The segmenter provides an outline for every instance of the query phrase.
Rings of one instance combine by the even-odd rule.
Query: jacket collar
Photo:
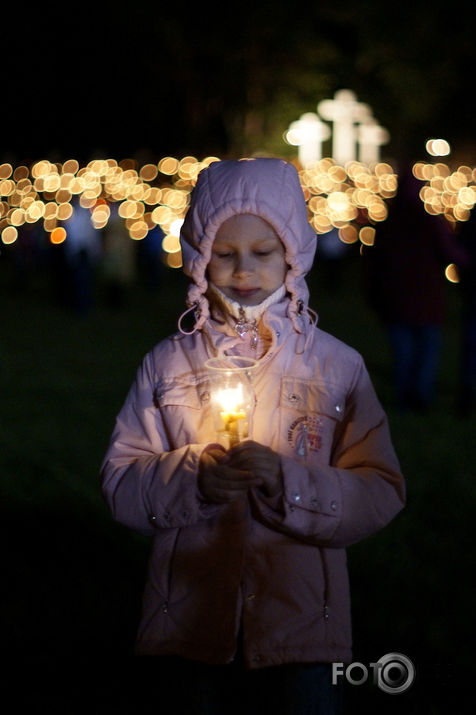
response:
[[[270,353],[283,344],[291,333],[298,338],[288,314],[290,298],[286,295],[283,299],[268,306],[261,315],[260,325],[271,332],[272,341],[268,352]],[[202,329],[210,344],[212,353],[221,356],[242,341],[231,322],[222,319],[217,319],[219,315],[211,315],[206,321]]]

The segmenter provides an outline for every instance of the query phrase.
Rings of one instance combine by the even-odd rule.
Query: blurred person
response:
[[[463,249],[466,253],[465,260],[460,263],[459,271],[462,302],[459,393],[458,398],[458,412],[463,417],[469,417],[474,411],[476,400],[476,209],[473,208],[468,221],[462,223],[458,234]]]
[[[102,275],[104,280],[107,305],[115,309],[124,307],[128,293],[136,277],[136,257],[135,242],[131,239],[124,220],[119,214],[118,204],[114,203],[110,206],[110,217],[103,231]]]
[[[340,238],[338,229],[332,228],[329,232],[319,235],[317,240],[316,257],[318,261],[318,266],[322,265],[322,269],[316,278],[324,282],[326,291],[333,292],[339,290],[341,283],[343,265],[345,260],[349,254],[349,245],[345,244]]]
[[[404,506],[404,483],[390,437],[387,421],[360,354],[316,326],[305,278],[312,265],[316,244],[298,174],[292,165],[277,158],[214,162],[200,173],[181,234],[185,271],[191,279],[187,299],[189,309],[179,319],[179,331],[153,348],[143,361],[118,417],[101,469],[102,491],[116,521],[154,538],[135,653],[155,657],[144,664],[150,695],[147,712],[166,686],[172,694],[174,713],[274,713],[278,715],[334,715],[340,711],[340,688],[332,682],[332,662],[352,662],[350,600],[345,548],[383,528]],[[255,396],[248,437],[231,446],[218,443],[212,417],[209,379],[204,363],[211,357],[256,359]],[[183,328],[187,315],[194,321],[188,329]]]
[[[401,173],[398,192],[390,204],[388,217],[384,223],[379,225],[374,246],[364,252],[368,297],[386,330],[393,361],[394,384],[397,404],[401,410],[426,410],[435,400],[437,376],[441,352],[441,331],[445,318],[445,297],[446,283],[444,268],[450,262],[461,263],[463,253],[445,218],[428,215],[419,194],[422,183],[414,177],[410,166]]]
[[[159,224],[150,229],[144,239],[138,242],[137,250],[138,266],[141,282],[143,282],[146,289],[152,291],[156,290],[162,286],[167,270],[164,260],[163,261],[164,252],[162,248],[162,242],[165,235]]]
[[[87,315],[94,306],[95,271],[102,257],[101,232],[93,226],[89,209],[82,207],[77,196],[72,202],[73,212],[70,218],[63,223],[67,234],[63,245],[64,256],[67,274],[67,282],[70,307],[80,315]]]

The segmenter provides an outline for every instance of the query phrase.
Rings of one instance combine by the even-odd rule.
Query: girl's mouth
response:
[[[235,291],[235,293],[239,293],[241,295],[250,295],[251,293],[255,293],[260,288],[233,288],[231,289]]]
[[[233,292],[238,296],[244,298],[252,296],[259,291],[259,288],[232,288]]]

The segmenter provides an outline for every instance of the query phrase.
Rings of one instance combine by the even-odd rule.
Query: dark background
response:
[[[306,111],[316,111],[317,101],[332,96],[337,89],[349,88],[373,108],[375,118],[390,131],[392,139],[385,152],[398,161],[424,154],[424,141],[442,135],[468,163],[473,155],[473,101],[474,34],[471,2],[394,3],[312,3],[301,5],[279,1],[232,0],[223,6],[206,3],[138,2],[112,2],[29,6],[20,13],[13,3],[2,8],[2,111],[0,117],[0,155],[17,163],[44,157],[54,160],[72,157],[85,160],[98,155],[116,158],[173,155],[242,155],[261,150],[273,153],[287,150],[281,138],[289,123]]]
[[[291,156],[294,150],[281,141],[289,123],[341,88],[351,88],[392,135],[383,155],[397,163],[424,156],[424,141],[442,135],[453,147],[453,161],[476,162],[473,129],[474,32],[469,4],[415,3],[405,11],[398,5],[335,3],[302,5],[242,0],[218,10],[206,4],[154,3],[49,4],[34,8],[2,7],[0,159],[18,165],[40,159],[86,161],[95,156],[156,161],[165,155],[240,156],[256,152]],[[131,657],[149,543],[113,522],[99,494],[98,470],[116,415],[143,354],[172,330],[183,305],[183,283],[178,272],[166,272],[160,285],[148,290],[140,280],[121,310],[110,309],[98,280],[92,312],[81,316],[59,301],[52,274],[43,266],[19,286],[12,264],[0,264],[2,419],[0,437],[3,565],[3,647],[9,667],[4,672],[18,704],[59,713],[140,712],[141,687],[136,687],[137,665]],[[393,407],[390,359],[384,333],[362,293],[360,256],[354,251],[345,264],[338,291],[330,292],[324,265],[311,275],[312,306],[319,312],[322,326],[362,352],[388,415],[409,490],[408,507],[384,532],[348,550],[353,596],[355,659],[367,664],[394,650],[408,655],[417,665],[417,682],[405,696],[385,695],[373,686],[349,689],[349,713],[462,713],[466,669],[475,666],[471,646],[474,594],[468,586],[473,553],[474,485],[474,421],[457,417],[454,400],[458,384],[461,300],[458,286],[444,285],[448,305],[437,402],[427,415],[401,415]],[[173,712],[158,693],[155,711]]]

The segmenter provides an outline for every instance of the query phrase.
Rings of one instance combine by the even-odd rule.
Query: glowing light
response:
[[[285,141],[291,145],[298,146],[298,156],[300,163],[304,168],[312,166],[322,158],[322,143],[330,137],[331,132],[329,126],[320,120],[317,114],[308,112],[300,116],[300,119],[291,123],[285,137]]]
[[[125,200],[119,207],[119,216],[124,219],[131,218],[135,215],[137,207],[136,201]]]
[[[449,281],[453,283],[458,283],[460,280],[459,274],[457,266],[453,263],[451,263],[446,267],[445,271],[445,275],[448,280]]]
[[[55,245],[59,245],[65,241],[67,234],[66,230],[62,227],[56,227],[51,231],[50,236],[50,242]]]
[[[14,193],[15,189],[15,182],[9,179],[7,179],[0,182],[0,195],[7,196],[9,196]]]
[[[57,191],[60,187],[61,183],[59,175],[55,174],[50,174],[44,177],[44,191],[49,193],[53,193]]]
[[[130,226],[129,231],[130,237],[135,240],[141,240],[145,238],[148,233],[148,227],[145,221],[136,221]]]
[[[76,174],[79,169],[79,165],[78,161],[74,159],[71,159],[64,162],[62,168],[62,173],[65,174],[69,174],[73,175]]]
[[[218,157],[214,156],[209,156],[204,159],[202,163],[205,166],[203,167],[208,167],[212,163],[220,160]]]
[[[46,216],[43,223],[43,227],[46,232],[51,233],[57,226],[57,222],[56,217],[50,218],[46,218]]]
[[[161,189],[157,188],[150,188],[145,192],[143,201],[150,205],[159,204],[161,200],[162,194]]]
[[[32,202],[27,209],[26,214],[26,221],[29,223],[34,223],[39,220],[44,216],[45,206],[42,201],[37,200]]]
[[[344,165],[348,162],[354,160],[356,156],[356,136],[355,123],[371,120],[371,111],[368,105],[358,102],[355,94],[351,90],[343,89],[336,92],[333,99],[327,99],[319,102],[317,109],[322,118],[333,122],[332,155],[336,163]]]
[[[362,244],[367,245],[365,246],[370,246],[374,245],[375,237],[376,232],[374,228],[367,226],[361,229],[359,233],[359,238]]]
[[[476,203],[476,178],[473,170],[469,167],[464,165],[453,170],[447,165],[440,162],[434,165],[419,162],[413,166],[413,173],[416,178],[424,183],[420,191],[420,197],[424,205],[425,211],[431,215],[443,215],[450,222],[459,222],[467,220],[471,211]]]
[[[27,166],[23,166],[16,167],[13,173],[13,179],[18,182],[19,181],[28,177],[29,173],[29,170]]]
[[[476,188],[472,187],[464,187],[459,190],[457,198],[459,202],[471,208],[473,207],[476,202]]]
[[[8,179],[11,175],[13,171],[13,167],[8,163],[5,163],[0,165],[0,180]]]
[[[146,164],[140,169],[139,173],[139,177],[146,182],[153,181],[156,177],[158,173],[158,167],[154,164]]]
[[[10,219],[11,225],[16,226],[20,226],[24,224],[25,220],[25,213],[23,209],[17,209],[11,213]]]
[[[184,222],[184,219],[180,218],[173,220],[170,226],[170,233],[175,236],[180,236],[180,231],[182,226]]]
[[[13,243],[17,240],[18,234],[17,229],[13,226],[9,226],[4,228],[1,235],[2,241],[5,245],[9,245]]]
[[[165,236],[163,240],[164,261],[171,267],[180,268],[183,260],[178,237],[190,199],[190,195],[200,171],[220,158],[210,156],[201,161],[189,155],[181,160],[166,156],[157,163],[139,167],[134,160],[97,159],[80,168],[75,158],[56,164],[43,160],[35,162],[30,169],[23,165],[15,169],[8,163],[0,165],[0,231],[3,244],[14,243],[22,224],[40,221],[52,242],[62,242],[67,236],[59,222],[67,221],[73,214],[72,201],[90,210],[92,225],[97,229],[105,228],[110,217],[110,205],[114,202],[132,240],[142,240],[156,226],[160,226]],[[355,160],[342,166],[330,158],[323,158],[310,167],[297,170],[307,204],[309,220],[317,234],[322,235],[336,228],[342,241],[351,244],[360,241],[361,247],[373,246],[376,224],[387,218],[387,200],[398,192],[398,177],[389,164],[383,162],[367,165]],[[468,166],[450,167],[442,162],[431,164],[417,162],[412,171],[421,184],[420,196],[426,211],[434,215],[440,214],[451,222],[466,221],[476,203],[476,170]]]
[[[59,189],[56,193],[55,198],[58,204],[62,204],[69,203],[71,200],[72,196],[71,192],[67,189]]]
[[[106,225],[110,216],[110,209],[108,205],[100,203],[96,205],[92,211],[91,218],[92,223],[95,229],[99,229],[104,228]]]
[[[65,204],[61,204],[58,208],[57,212],[57,216],[58,220],[63,221],[65,221],[69,219],[73,214],[73,208],[71,204],[67,203]]]
[[[177,173],[179,166],[179,161],[172,157],[165,157],[160,161],[158,165],[158,169],[162,174],[169,175],[173,175]]]
[[[339,229],[339,237],[342,242],[346,244],[352,244],[357,242],[359,237],[357,229],[353,226],[350,225]]]
[[[182,267],[183,265],[182,259],[182,255],[181,251],[178,251],[174,253],[168,253],[166,261],[168,266],[172,268],[176,268],[177,269]]]
[[[426,142],[426,151],[432,156],[445,156],[449,155],[451,151],[449,143],[443,139],[431,139]]]
[[[92,208],[96,203],[97,197],[94,191],[86,190],[81,194],[80,199],[80,206],[83,208]]]
[[[162,241],[162,249],[167,253],[175,253],[181,250],[180,243],[178,236],[167,234]]]

